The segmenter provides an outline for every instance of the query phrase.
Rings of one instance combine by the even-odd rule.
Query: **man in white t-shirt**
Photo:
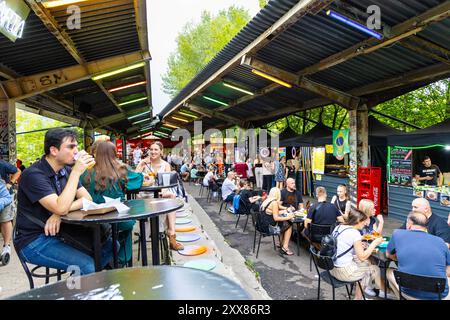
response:
[[[209,169],[204,178],[203,179],[203,185],[204,187],[208,187],[209,185],[209,181],[214,175],[213,171],[211,170],[213,169]]]
[[[231,171],[229,171],[227,175],[227,177],[224,181],[222,185],[221,192],[222,190],[222,197],[225,202],[232,203],[234,198],[235,192],[238,189],[234,182],[235,176],[235,172]],[[229,208],[229,212],[233,212],[232,208]]]

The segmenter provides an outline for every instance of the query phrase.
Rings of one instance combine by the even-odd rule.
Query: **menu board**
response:
[[[407,148],[402,148],[392,147],[390,150],[390,169],[389,182],[394,184],[411,185],[413,172],[412,171],[412,150]]]

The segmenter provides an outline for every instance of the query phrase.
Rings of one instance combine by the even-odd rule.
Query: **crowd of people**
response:
[[[373,200],[361,199],[357,208],[352,207],[346,185],[338,185],[335,196],[328,202],[327,190],[323,187],[317,187],[315,191],[316,202],[308,207],[303,203],[302,193],[297,189],[292,162],[287,166],[284,156],[274,161],[263,161],[258,157],[254,160],[238,161],[230,166],[224,180],[218,172],[218,168],[213,161],[208,165],[201,183],[213,192],[221,191],[222,201],[230,203],[229,211],[234,214],[233,201],[238,194],[243,199],[248,214],[250,208],[260,216],[261,229],[269,234],[275,225],[279,229],[280,239],[279,252],[284,255],[294,255],[289,246],[293,231],[294,211],[308,209],[303,225],[303,229],[300,235],[312,243],[321,244],[321,240],[325,234],[330,234],[338,239],[334,267],[331,272],[334,277],[342,281],[353,281],[360,280],[366,297],[377,296],[399,299],[398,285],[390,268],[387,273],[390,291],[385,287],[381,277],[379,262],[373,255],[383,241],[382,233],[385,221],[382,214],[375,215],[375,206]],[[396,262],[398,271],[425,276],[445,278],[450,277],[450,214],[448,220],[432,214],[430,205],[425,198],[417,198],[412,203],[412,208],[404,225],[394,232],[387,248],[386,256]],[[437,295],[405,289],[403,296],[410,299],[436,299]],[[196,163],[184,164],[180,170],[186,179],[197,178],[198,168]],[[329,227],[327,233],[316,235],[311,233],[312,225]],[[363,293],[357,286],[355,299],[362,299]],[[448,283],[442,297],[449,299]],[[363,235],[375,235],[372,241],[366,241]],[[264,192],[263,196],[256,195],[252,190],[260,190]],[[428,253],[418,258],[417,251]],[[203,171],[204,166],[201,162],[199,166]]]
[[[142,175],[142,181],[154,181],[159,173],[177,171],[184,181],[192,181],[207,188],[215,195],[221,195],[221,202],[230,204],[229,211],[234,214],[257,213],[260,231],[268,233],[275,232],[280,235],[279,254],[290,256],[294,254],[289,246],[292,237],[295,212],[300,211],[306,213],[301,233],[296,237],[303,237],[311,244],[316,244],[319,251],[325,235],[332,235],[337,241],[332,274],[336,279],[343,281],[361,281],[363,290],[356,288],[355,299],[360,299],[364,296],[386,295],[390,298],[399,298],[399,289],[392,268],[386,272],[391,292],[385,288],[377,261],[372,255],[383,241],[382,234],[385,222],[381,214],[376,215],[373,201],[363,198],[355,209],[352,205],[345,185],[338,186],[334,197],[329,202],[325,187],[316,187],[314,204],[304,203],[301,190],[296,185],[295,174],[295,159],[287,161],[283,156],[275,161],[258,158],[239,159],[233,164],[224,164],[222,158],[209,153],[204,158],[197,153],[191,161],[187,156],[165,155],[161,142],[154,142],[144,151],[138,145],[132,153],[133,160],[131,165],[123,163],[117,156],[115,145],[108,141],[95,141],[91,154],[78,150],[76,133],[68,129],[51,129],[46,134],[44,144],[44,155],[30,167],[23,171],[5,161],[0,160],[0,175],[3,180],[0,184],[0,224],[4,241],[3,252],[11,252],[14,212],[13,190],[20,180],[17,195],[18,212],[15,227],[14,244],[19,255],[27,262],[66,271],[71,265],[78,265],[82,275],[95,272],[94,260],[90,254],[72,246],[56,235],[62,230],[61,217],[71,211],[80,209],[84,198],[99,204],[104,202],[104,196],[124,200],[128,184],[135,175]],[[450,276],[450,214],[448,221],[432,213],[429,202],[421,197],[412,202],[411,211],[402,227],[394,231],[387,247],[386,256],[396,262],[398,271],[425,276],[446,278]],[[131,259],[133,222],[118,223],[119,236],[118,251],[119,262],[124,265]],[[107,268],[111,263],[113,252],[109,226],[102,226],[102,267]],[[176,241],[175,226],[176,213],[172,212],[165,216],[166,229],[171,250],[182,250],[184,246]],[[402,294],[411,299],[436,299],[435,294],[405,289]],[[165,198],[174,198],[178,195],[175,189],[163,189],[161,196]],[[313,231],[318,225],[328,230],[319,234]],[[368,242],[363,239],[366,234],[379,235]],[[449,298],[448,283],[443,293],[445,300]],[[236,199],[242,204],[236,208]]]

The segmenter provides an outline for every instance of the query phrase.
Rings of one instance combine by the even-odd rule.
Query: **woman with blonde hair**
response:
[[[153,141],[149,148],[148,156],[142,160],[140,162],[137,166],[135,172],[142,172],[147,175],[157,176],[158,173],[171,172],[172,170],[170,164],[162,159],[163,151],[163,147],[162,143],[158,141]],[[167,231],[169,239],[170,248],[173,250],[180,250],[184,249],[184,246],[176,241],[175,225],[176,217],[176,212],[169,212],[166,217],[167,227]],[[176,194],[172,190],[168,189],[163,189],[162,196],[164,198],[175,198]]]
[[[274,187],[270,189],[270,191],[266,199],[261,205],[261,219],[263,227],[268,233],[269,225],[275,226],[277,223],[280,228],[281,234],[280,253],[287,255],[293,255],[293,253],[288,247],[290,239],[292,232],[292,221],[290,220],[294,218],[294,213],[287,210],[287,208],[281,205],[281,193],[279,188]]]
[[[333,196],[331,203],[334,204],[343,217],[346,218],[349,212],[351,207],[351,203],[349,200],[347,190],[347,186],[343,184],[340,184],[337,188],[337,195]]]
[[[384,223],[383,215],[379,214],[375,216],[375,206],[373,201],[369,199],[361,199],[358,206],[358,209],[362,212],[369,218],[368,223],[363,229],[362,232],[363,234],[367,233],[371,233],[376,232],[381,236]]]

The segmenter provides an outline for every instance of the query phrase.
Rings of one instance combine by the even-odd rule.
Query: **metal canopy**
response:
[[[58,119],[70,119],[72,124],[106,133],[126,134],[128,129],[138,130],[146,122],[141,122],[139,126],[133,126],[133,122],[145,119],[151,119],[150,58],[147,36],[146,0],[106,0],[78,2],[73,4],[80,8],[80,28],[69,27],[74,13],[66,10],[69,4],[47,9],[42,1],[25,0],[31,10],[26,22],[23,36],[14,42],[10,41],[0,33],[0,84],[5,90],[8,99],[23,103],[24,109]],[[97,80],[92,80],[93,76],[135,65],[143,61],[142,66]],[[112,92],[109,90],[136,83],[140,84]],[[147,98],[135,102],[125,103],[143,97]],[[50,79],[52,83],[48,81],[43,84],[41,79]],[[128,118],[149,111],[141,116]]]
[[[223,126],[224,119],[228,127],[238,124],[248,127],[255,127],[299,111],[336,103],[349,110],[355,110],[364,104],[370,109],[380,103],[428,84],[450,76],[450,1],[436,0],[398,0],[394,1],[370,0],[325,1],[313,0],[272,0],[220,51],[200,73],[196,75],[162,111],[163,122],[173,116],[178,116],[180,108],[203,110],[203,117],[210,112],[208,126],[214,118]],[[384,39],[378,40],[327,16],[326,11],[331,9],[363,24],[367,18],[366,8],[374,4],[380,6]],[[293,88],[288,88],[256,75],[250,71],[253,68],[289,83]],[[251,95],[226,88],[223,83],[230,83],[255,94]],[[204,96],[210,97],[227,105],[208,100]],[[192,126],[184,124],[188,129]]]

